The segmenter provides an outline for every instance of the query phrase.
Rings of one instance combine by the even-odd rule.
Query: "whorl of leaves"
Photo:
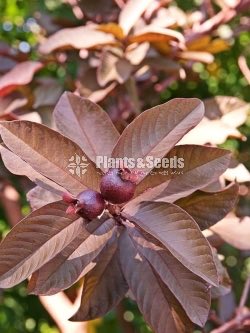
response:
[[[229,165],[230,153],[223,149],[194,145],[175,146],[185,134],[199,123],[204,115],[204,105],[199,99],[176,99],[143,112],[120,135],[104,111],[94,103],[70,93],[64,93],[58,103],[54,114],[58,132],[39,124],[24,121],[2,122],[0,129],[2,139],[1,154],[6,167],[13,173],[25,175],[38,185],[28,196],[34,211],[13,228],[0,245],[0,288],[12,287],[30,276],[29,291],[35,294],[50,295],[69,287],[83,277],[82,301],[78,311],[71,320],[90,320],[103,315],[117,305],[130,290],[146,320],[156,333],[191,332],[193,323],[204,327],[210,308],[210,289],[219,286],[218,269],[210,245],[201,230],[211,227],[231,210],[235,202],[238,190],[237,185],[232,184],[218,192],[205,191],[206,186],[216,181]],[[96,156],[101,154],[116,157],[140,157],[153,156],[158,158],[177,156],[183,157],[185,165],[180,174],[169,171],[166,175],[146,169],[144,175],[138,179],[137,190],[133,199],[121,207],[118,215],[107,211],[100,217],[89,222],[78,216],[66,214],[67,205],[59,199],[64,190],[74,195],[87,188],[99,190],[100,177],[106,170],[97,169],[94,164]],[[74,155],[85,156],[88,165],[86,174],[73,175],[68,168],[69,160]]]

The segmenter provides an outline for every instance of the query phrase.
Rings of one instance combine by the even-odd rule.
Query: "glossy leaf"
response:
[[[84,229],[84,224],[83,219],[75,215],[66,215],[66,211],[67,205],[61,202],[56,202],[43,207],[35,211],[25,218],[13,228],[0,245],[0,255],[1,259],[0,274],[0,286],[3,288],[9,288],[19,283],[24,280],[43,265],[58,254],[62,250]]]
[[[187,269],[177,260],[173,257],[169,251],[153,243],[146,240],[136,229],[129,227],[129,234],[134,244],[141,255],[144,256],[170,290],[180,303],[188,316],[195,323],[200,326],[204,326],[207,320],[210,308],[210,293],[208,290],[208,286],[197,276],[193,274]]]
[[[112,155],[114,157],[142,158],[144,159],[148,156],[158,157],[160,158],[166,155],[171,148],[192,128],[199,123],[203,116],[204,112],[204,108],[202,102],[197,99],[174,99],[159,106],[154,107],[142,113],[129,125],[125,128],[114,149]],[[145,178],[145,173],[150,171],[150,168],[135,168],[135,170],[144,173],[143,175]]]
[[[51,295],[68,288],[95,266],[92,262],[97,256],[114,234],[116,230],[114,220],[110,219],[105,221],[101,220],[95,220],[89,223],[84,230],[78,235],[56,256],[33,275],[29,285],[29,291],[33,294]]]
[[[174,162],[178,168],[170,168],[155,169],[137,186],[136,195],[141,194],[138,198],[134,199],[138,202],[152,199],[160,201],[173,202],[192,193],[197,190],[200,189],[217,180],[220,175],[226,170],[230,162],[231,154],[229,151],[223,149],[193,145],[181,145],[172,149],[166,156],[169,160],[178,158],[183,160],[183,167],[178,167],[178,161]]]
[[[2,145],[0,145],[0,151],[2,159],[3,162],[7,169],[14,174],[22,176],[27,176],[30,180],[34,182],[38,185],[47,190],[60,196],[64,193],[64,188],[38,172],[33,168],[26,162]]]
[[[218,192],[210,193],[198,191],[187,197],[179,200],[174,203],[179,206],[192,216],[202,230],[209,228],[226,216],[233,208],[236,202],[237,197],[238,193],[238,184],[233,184],[224,189]]]
[[[95,267],[84,277],[81,304],[76,314],[70,319],[74,321],[82,321],[91,320],[103,316],[118,304],[124,297],[128,289],[128,287],[121,270],[119,258],[119,254],[117,246],[117,242],[113,242],[109,247],[104,249],[99,255]]]
[[[192,333],[192,324],[179,304],[169,290],[163,283],[155,271],[145,258],[140,255],[125,231],[121,237],[120,248],[120,257],[123,273],[127,282],[146,321],[155,333],[163,333],[167,332],[176,333]]]
[[[87,158],[79,147],[69,139],[54,131],[45,126],[27,121],[14,121],[12,122],[1,122],[0,132],[3,140],[7,147],[31,166],[35,170],[74,194],[77,194],[87,187],[94,189],[99,189],[99,176],[95,167]],[[81,163],[84,162],[84,166],[84,174],[82,171]],[[71,161],[73,164],[71,168]],[[79,172],[77,175],[77,169]]]
[[[106,112],[100,107],[87,99],[82,98],[71,93],[68,92],[63,94],[55,108],[54,115],[57,128],[60,132],[76,142],[83,150],[88,157],[95,163],[96,161],[96,156],[105,156],[109,157],[119,137],[119,133],[114,126]]]
[[[130,217],[126,215],[129,220],[134,222],[147,233],[157,239],[186,267],[192,272],[211,284],[216,285],[217,283],[217,275],[209,244],[206,239],[202,234],[198,226],[191,216],[187,214],[184,210],[173,204],[162,202],[145,202],[135,207],[125,208],[124,213],[130,215]]]

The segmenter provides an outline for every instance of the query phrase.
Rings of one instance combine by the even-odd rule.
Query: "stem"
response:
[[[238,64],[241,71],[248,83],[250,84],[250,70],[247,64],[246,58],[242,55],[241,55],[238,60]]]
[[[141,113],[140,101],[139,99],[138,92],[135,79],[131,76],[126,82],[125,84],[128,94],[130,97],[132,101],[133,105],[135,109],[135,114],[138,115]]]
[[[243,314],[239,314],[233,319],[227,322],[220,327],[211,331],[210,333],[228,333],[232,330],[235,330],[239,329],[244,322],[245,320],[250,319],[250,311],[249,313]]]
[[[247,301],[249,293],[250,285],[250,277],[248,277],[245,283],[243,291],[241,297],[239,305],[239,308],[243,308],[245,305]]]
[[[211,331],[211,333],[227,333],[231,331],[232,330],[236,330],[240,329],[243,324],[244,324],[245,320],[250,319],[250,312],[248,311],[246,312],[247,309],[245,308],[244,307],[247,301],[248,296],[250,288],[250,278],[249,276],[245,283],[243,291],[241,297],[238,309],[236,311],[236,316],[231,320],[227,322],[218,328]]]

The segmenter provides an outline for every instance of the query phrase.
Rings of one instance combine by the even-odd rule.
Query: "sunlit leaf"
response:
[[[48,54],[53,51],[57,49],[66,48],[72,48],[79,49],[95,47],[101,45],[111,44],[115,42],[115,39],[113,35],[96,30],[93,28],[82,26],[83,27],[70,28],[62,29],[52,35],[39,46],[39,51],[44,54]]]
[[[25,218],[13,228],[0,245],[0,255],[1,259],[0,276],[0,286],[6,288],[12,287],[24,280],[43,265],[55,256],[64,248],[84,229],[84,221],[76,215],[66,215],[65,211],[67,206],[61,202],[56,202],[43,207],[35,211]]]
[[[35,73],[43,67],[42,63],[41,62],[33,61],[24,61],[26,62],[19,63],[8,72],[0,78],[0,96],[3,96],[9,93],[18,87],[21,86],[25,85],[31,82]]]
[[[43,125],[38,124],[26,121],[15,121],[11,122],[2,122],[0,129],[1,135],[4,142],[9,149],[23,160],[39,173],[52,180],[72,193],[77,194],[87,187],[95,189],[99,188],[99,177],[96,168],[87,158],[79,147],[69,139]],[[83,167],[82,162],[85,162]]]
[[[191,216],[177,206],[173,204],[162,202],[145,202],[135,207],[125,208],[124,213],[131,215],[127,218],[134,222],[147,233],[153,236],[157,239],[186,267],[191,271],[213,285],[217,285],[217,273],[213,261],[210,247],[207,241],[201,232],[198,226]]]

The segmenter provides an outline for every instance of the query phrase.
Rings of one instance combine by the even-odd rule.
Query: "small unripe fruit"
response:
[[[77,195],[76,197],[71,197],[71,199],[70,200],[70,195],[66,194],[64,194],[63,199],[65,202],[70,203],[70,205],[67,210],[68,213],[74,213],[79,215],[89,220],[91,220],[95,218],[100,215],[103,211],[105,207],[105,202],[101,194],[100,193],[93,190],[85,190]]]
[[[102,177],[100,185],[100,190],[102,195],[105,199],[111,203],[116,204],[121,204],[131,200],[135,192],[136,186],[136,184],[130,180],[126,179],[125,179],[127,170],[119,169],[113,168],[115,169],[111,169]]]
[[[101,194],[98,192],[91,190],[86,190],[77,195],[76,200],[77,198],[77,202],[76,206],[79,208],[78,213],[78,214],[91,220],[95,218],[100,215],[103,211],[105,206],[105,202]]]

